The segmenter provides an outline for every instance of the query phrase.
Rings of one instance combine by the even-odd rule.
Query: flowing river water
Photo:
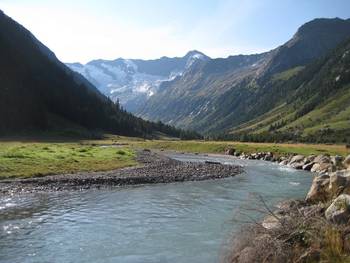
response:
[[[289,198],[303,198],[310,186],[312,179],[312,173],[300,171],[263,161],[241,160],[226,156],[208,156],[184,154],[175,154],[171,157],[185,161],[198,161],[211,160],[229,164],[236,164],[244,166],[245,173],[232,178],[205,181],[123,187],[103,190],[94,190],[44,193],[0,198],[0,263],[46,263],[67,262],[81,263],[86,262],[103,263],[116,262],[129,263],[168,262],[185,263],[190,262],[195,263],[218,262],[229,243],[229,239],[234,236],[245,221],[264,216],[252,208],[258,206],[257,197],[261,195],[270,205]]]

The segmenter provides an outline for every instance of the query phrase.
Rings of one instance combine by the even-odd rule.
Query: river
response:
[[[184,154],[173,154],[173,158],[188,161],[198,161],[211,160],[231,164],[238,164],[244,166],[245,173],[232,178],[195,182],[135,186],[98,190],[45,193],[0,198],[0,263],[46,263],[67,262],[81,263],[85,262],[104,263],[149,263],[158,262],[195,263],[218,262],[224,252],[230,238],[235,235],[243,222],[263,217],[251,207],[260,206],[256,197],[260,195],[271,205],[283,200],[293,198],[303,198],[310,186],[312,179],[312,174],[263,161],[240,160],[227,156],[207,156]]]

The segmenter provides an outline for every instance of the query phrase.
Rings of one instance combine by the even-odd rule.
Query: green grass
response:
[[[272,79],[273,81],[277,81],[280,80],[285,81],[298,74],[304,67],[302,66],[299,66],[295,67],[277,74],[273,75]]]
[[[241,152],[249,153],[265,151],[269,151],[281,155],[293,153],[306,155],[315,154],[322,154],[327,153],[331,155],[340,155],[345,156],[350,154],[350,150],[343,145],[310,144],[295,144],[255,143],[230,142],[202,141],[176,141],[146,140],[144,141],[135,141],[131,143],[132,147],[171,150],[184,152],[213,153],[224,153],[225,149],[232,147]]]
[[[295,131],[299,132],[301,136],[305,137],[310,136],[314,136],[325,130],[333,131],[337,136],[343,136],[342,134],[350,130],[350,86],[348,86],[343,89],[333,94],[322,103],[305,115],[295,119],[295,114],[297,110],[285,104],[278,106],[262,115],[231,130],[231,134],[237,134],[245,132],[253,134],[258,134],[269,131],[270,125],[279,125],[282,121],[287,124],[278,128],[277,131],[285,133]]]
[[[333,155],[339,154],[344,156],[350,154],[350,151],[343,145],[309,144],[285,144],[263,143],[254,143],[206,141],[154,140],[108,135],[103,140],[91,140],[73,141],[65,142],[62,138],[58,140],[49,140],[41,141],[37,138],[33,139],[24,139],[16,138],[16,142],[12,139],[4,140],[0,141],[0,179],[8,178],[21,177],[43,176],[51,174],[72,173],[84,171],[102,171],[115,169],[128,166],[136,165],[135,156],[135,150],[147,148],[154,149],[174,150],[182,152],[215,153],[224,153],[226,148],[234,148],[238,151],[248,153],[265,151],[269,151],[281,155],[293,153],[306,155],[327,153]]]
[[[130,148],[108,147],[104,147],[100,145],[84,144],[76,142],[64,143],[30,142],[0,142],[0,178],[23,177],[42,176],[51,174],[72,173],[80,171],[100,171],[109,170],[134,165],[136,164],[134,152]]]
[[[330,98],[324,103],[312,111],[302,117],[287,125],[281,130],[285,130],[289,128],[302,127],[304,130],[304,135],[312,134],[316,132],[321,129],[328,128],[335,130],[344,130],[350,128],[350,92],[348,88],[347,90],[339,92]]]

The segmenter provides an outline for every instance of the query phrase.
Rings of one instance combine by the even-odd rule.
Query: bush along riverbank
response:
[[[340,156],[318,155],[304,156],[300,155],[280,156],[275,156],[271,153],[260,153],[250,154],[238,153],[231,149],[225,152],[243,159],[257,159],[277,162],[282,165],[287,165],[296,169],[303,169],[317,173],[305,200],[296,200],[286,201],[278,205],[276,210],[270,209],[262,202],[266,215],[263,221],[253,223],[244,227],[239,235],[233,240],[231,249],[225,259],[226,262],[235,263],[270,262],[350,262],[350,155],[345,158]]]

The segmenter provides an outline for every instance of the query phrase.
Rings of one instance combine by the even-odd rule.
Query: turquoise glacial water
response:
[[[35,194],[0,198],[0,263],[43,263],[68,262],[81,263],[85,262],[104,263],[112,262],[133,263],[169,262],[184,263],[191,263],[219,262],[229,243],[230,238],[235,235],[243,223],[251,218],[261,218],[263,215],[250,208],[258,206],[257,197],[261,195],[271,206],[282,200],[293,198],[303,198],[310,186],[313,174],[279,166],[270,162],[241,160],[223,156],[208,157],[196,155],[180,154],[172,157],[186,161],[196,161],[213,160],[231,164],[238,164],[244,167],[245,173],[232,178],[205,181],[123,187],[109,189]]]

